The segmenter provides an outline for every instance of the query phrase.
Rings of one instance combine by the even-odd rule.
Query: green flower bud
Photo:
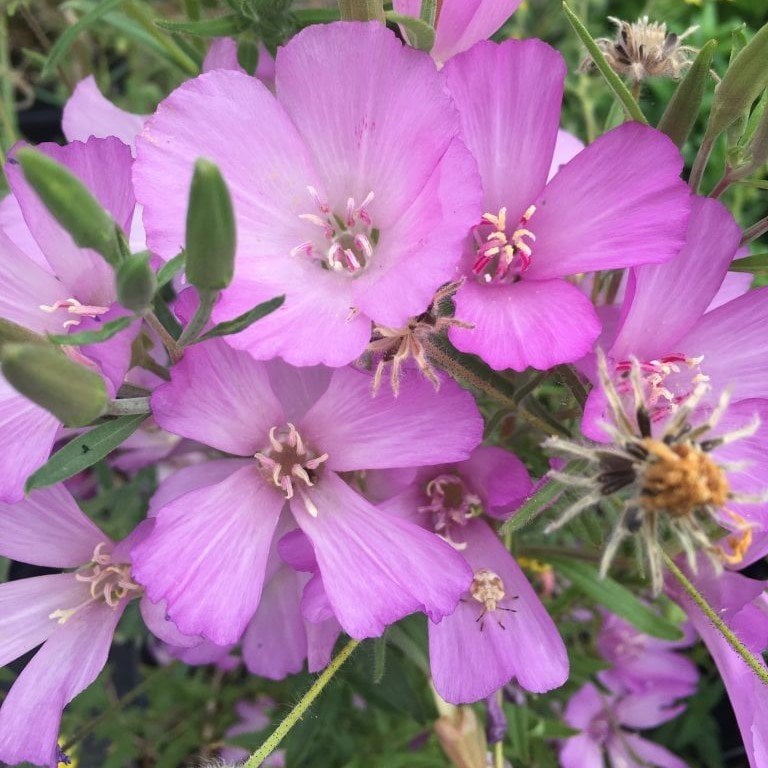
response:
[[[3,318],[0,318],[0,351],[7,344],[11,343],[34,344],[49,344],[46,338],[30,330]]]
[[[49,411],[66,426],[77,427],[88,425],[105,412],[108,398],[104,382],[99,374],[73,361],[56,348],[34,344],[7,343],[2,349],[2,373],[11,385],[24,396]]]
[[[111,266],[117,266],[122,257],[119,228],[113,219],[102,207],[82,182],[66,168],[44,154],[27,147],[19,150],[13,158],[20,164],[27,181],[60,224],[70,233],[78,246],[99,252]]]
[[[186,276],[190,283],[200,290],[209,291],[218,291],[228,287],[233,277],[236,246],[236,232],[232,201],[226,184],[218,168],[210,161],[200,157],[196,163],[191,185],[186,227]]]
[[[126,308],[139,313],[143,312],[151,305],[157,285],[156,277],[149,264],[149,252],[143,252],[131,256],[119,266],[116,277],[117,295],[119,303]]]

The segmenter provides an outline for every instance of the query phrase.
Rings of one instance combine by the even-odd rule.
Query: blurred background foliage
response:
[[[124,109],[147,114],[178,84],[198,72],[210,38],[188,32],[229,29],[238,41],[241,64],[254,71],[260,41],[271,51],[303,25],[337,18],[336,4],[282,0],[190,0],[146,2],[142,0],[5,0],[0,15],[0,144],[4,153],[16,140],[60,140],[60,109],[78,81],[93,73],[103,93]],[[190,668],[170,660],[149,640],[133,607],[120,626],[108,669],[69,709],[63,721],[63,745],[79,768],[173,768],[218,755],[226,730],[236,722],[235,702],[268,696],[270,723],[261,731],[225,740],[253,751],[307,689],[311,676],[300,675],[278,684],[249,676],[242,666],[226,671],[212,667]],[[383,639],[365,642],[284,744],[289,768],[441,768],[448,764],[432,729],[437,714],[427,681],[425,618],[411,617],[390,629]],[[563,690],[545,698],[508,691],[504,706],[510,724],[504,752],[516,768],[556,768],[555,739],[569,734],[559,722],[561,703],[602,666],[592,644],[601,620],[572,621],[573,608],[584,605],[586,596],[573,585],[546,601],[570,649],[574,676]],[[677,33],[699,25],[686,42],[697,48],[713,38],[718,44],[712,70],[722,76],[732,51],[768,20],[768,0],[575,0],[573,8],[595,38],[615,34],[608,15],[631,21],[645,14]],[[569,69],[562,126],[588,142],[622,119],[600,74],[577,71],[585,52],[562,13],[559,0],[526,0],[496,37],[540,37],[565,54]],[[699,690],[682,716],[651,734],[697,768],[741,768],[747,764],[723,688],[705,651],[699,645],[690,652],[703,673]],[[94,486],[85,510],[112,536],[119,539],[141,519],[156,482],[154,470],[145,470],[129,481],[99,465],[86,481]],[[482,402],[495,441],[523,454],[537,477],[547,469],[534,439],[511,415]],[[768,185],[763,167],[762,175],[729,187],[723,198],[745,228],[768,213]],[[545,383],[517,381],[521,389],[529,384],[542,413],[575,424],[580,400],[555,372]],[[654,80],[644,84],[639,103],[652,124],[657,123],[676,85],[672,80]],[[683,150],[689,168],[701,140],[715,82],[712,78],[699,118]],[[534,524],[512,549],[531,560],[547,546],[539,525]],[[603,541],[597,511],[564,535],[576,535],[598,549]],[[706,191],[722,176],[728,142],[721,136],[705,177]],[[21,565],[0,561],[0,578],[27,576]],[[8,686],[22,662],[0,672],[0,688]],[[662,609],[673,617],[677,608],[662,601]],[[752,253],[768,251],[758,240]]]

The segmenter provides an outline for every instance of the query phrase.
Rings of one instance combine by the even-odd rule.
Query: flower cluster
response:
[[[487,41],[519,3],[446,0],[438,5],[432,52],[414,49],[377,21],[309,25],[271,55],[264,47],[255,76],[239,65],[233,40],[215,40],[198,75],[182,83],[149,116],[124,113],[101,96],[92,77],[79,83],[64,110],[65,145],[40,144],[35,152],[60,164],[108,217],[118,255],[82,234],[32,177],[29,148],[15,147],[4,167],[11,193],[0,202],[0,445],[0,556],[57,571],[0,584],[0,664],[5,665],[36,649],[0,707],[0,763],[57,766],[62,711],[103,669],[120,618],[134,600],[154,642],[155,663],[214,664],[272,680],[326,668],[341,634],[363,642],[413,614],[425,614],[429,674],[439,707],[544,694],[568,684],[570,632],[552,618],[580,583],[569,565],[602,559],[600,577],[614,565],[643,596],[631,604],[648,622],[660,614],[645,599],[673,600],[689,615],[684,641],[658,640],[607,612],[594,647],[609,667],[571,693],[562,718],[576,732],[556,747],[563,768],[603,765],[683,767],[681,759],[636,733],[675,718],[697,686],[697,668],[681,653],[701,634],[730,691],[753,768],[768,764],[767,695],[738,653],[706,622],[699,603],[671,579],[664,562],[677,562],[712,603],[731,613],[746,653],[760,654],[768,644],[763,586],[731,571],[768,553],[768,357],[765,353],[768,289],[751,289],[751,275],[728,271],[740,253],[741,229],[724,204],[698,195],[681,179],[684,158],[668,135],[641,122],[625,122],[585,145],[559,127],[567,66],[561,54],[540,40]],[[619,22],[620,40],[597,42],[633,78],[681,72],[690,49],[660,26]],[[118,541],[107,535],[120,507],[98,524],[83,511],[107,475],[127,485],[148,468],[154,471],[144,516]],[[79,386],[67,371],[88,376],[106,404],[85,432],[58,407]],[[245,757],[226,740],[267,727],[269,706],[239,702],[240,723],[220,735],[220,758]],[[563,374],[573,383],[578,417],[536,387]],[[615,520],[599,553],[575,525]],[[199,208],[202,168],[222,181],[214,206]],[[527,542],[524,526],[550,502],[547,522]],[[420,2],[395,0],[396,19],[419,15]],[[147,299],[137,287],[141,267],[151,272]],[[630,540],[642,554],[635,570]],[[655,49],[634,40],[651,34]]]

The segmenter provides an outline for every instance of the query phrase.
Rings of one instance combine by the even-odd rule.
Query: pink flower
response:
[[[164,606],[151,604],[131,575],[130,542],[145,534],[146,523],[127,539],[116,545],[81,512],[71,495],[60,485],[31,493],[28,499],[14,505],[0,504],[0,555],[31,564],[75,570],[0,584],[0,667],[43,644],[18,677],[0,708],[0,762],[14,764],[24,761],[55,768],[57,762],[57,737],[63,707],[95,679],[106,662],[114,630],[129,600],[141,597],[141,613],[152,631],[167,642],[193,644],[200,640],[183,636],[165,618]]]
[[[435,39],[431,54],[437,64],[441,65],[451,57],[468,49],[478,41],[485,40],[495,33],[514,12],[520,4],[521,0],[443,0],[437,3],[438,12],[435,21]],[[422,0],[394,0],[394,10],[399,14],[416,17],[420,16]]]
[[[372,322],[398,328],[427,308],[436,289],[455,277],[465,232],[478,216],[480,191],[473,160],[458,137],[459,117],[428,56],[403,46],[380,24],[339,23],[306,28],[279,50],[276,63],[276,99],[259,80],[234,71],[215,70],[184,84],[162,103],[139,137],[135,183],[151,250],[168,260],[183,246],[188,191],[194,161],[204,155],[219,165],[232,193],[237,223],[238,247],[235,279],[214,310],[214,321],[230,318],[277,294],[287,296],[283,307],[228,341],[262,360],[278,356],[295,365],[343,365],[357,358],[369,343]]]
[[[501,44],[481,43],[449,61],[441,72],[461,114],[463,138],[477,161],[484,186],[483,215],[466,234],[462,267],[466,280],[455,296],[456,317],[475,325],[474,329],[452,327],[448,334],[458,349],[478,354],[495,369],[545,368],[579,359],[590,350],[601,329],[594,307],[583,292],[563,278],[573,274],[668,260],[682,247],[690,204],[688,189],[679,177],[683,162],[677,149],[663,134],[639,124],[627,123],[605,134],[566,164],[547,182],[557,137],[565,67],[562,57],[543,42],[508,40]]]
[[[446,701],[457,704],[477,701],[500,689],[514,678],[523,688],[535,692],[544,692],[563,685],[568,675],[567,653],[556,627],[517,563],[488,523],[477,517],[482,512],[501,519],[521,503],[531,490],[531,482],[523,465],[514,455],[496,447],[478,447],[468,460],[457,464],[420,470],[413,484],[381,505],[382,510],[416,522],[437,533],[456,549],[472,569],[473,578],[455,612],[438,623],[429,623],[430,666],[435,689]]]
[[[666,708],[656,693],[634,694],[625,696],[602,692],[589,682],[572,696],[565,710],[565,722],[572,727],[581,729],[582,733],[564,740],[560,750],[560,765],[564,768],[604,768],[604,754],[608,757],[611,766],[625,768],[647,768],[651,766],[662,768],[687,768],[687,764],[661,746],[645,739],[627,728],[640,729],[652,728],[676,716],[680,713],[680,708]]]
[[[64,334],[70,331],[94,330],[126,313],[117,303],[113,269],[95,252],[77,247],[69,234],[59,225],[24,179],[20,169],[11,158],[5,169],[15,202],[5,205],[5,228],[0,231],[0,316],[38,333]],[[51,414],[22,397],[0,376],[0,450],[15,460],[4,462],[0,474],[0,500],[15,501],[21,499],[26,478],[47,460],[61,426]],[[130,179],[131,158],[129,149],[116,138],[110,138],[66,145],[42,144],[38,149],[64,165],[84,182],[120,226],[128,228],[135,204]],[[69,354],[77,361],[102,373],[111,396],[117,391],[130,364],[131,344],[138,330],[138,322],[104,343],[69,348]]]
[[[440,539],[407,522],[380,513],[342,480],[338,473],[363,469],[426,464],[439,457],[447,461],[464,459],[481,439],[482,420],[470,395],[448,381],[437,395],[431,385],[415,376],[407,381],[397,400],[389,393],[371,399],[369,376],[353,369],[295,369],[277,361],[263,364],[219,341],[189,348],[181,362],[173,368],[171,382],[158,388],[151,399],[155,420],[167,430],[244,459],[234,459],[239,467],[223,480],[186,493],[158,508],[154,530],[134,551],[134,570],[153,600],[168,600],[168,614],[186,634],[202,635],[222,645],[238,640],[260,603],[271,543],[286,502],[295,522],[309,538],[333,609],[343,629],[356,638],[380,634],[387,624],[419,609],[438,619],[451,612],[472,577],[460,556]]]

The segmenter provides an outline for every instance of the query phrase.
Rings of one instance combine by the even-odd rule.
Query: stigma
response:
[[[286,500],[291,500],[298,493],[302,499],[309,514],[316,518],[319,512],[305,490],[314,486],[318,475],[318,470],[328,458],[328,453],[319,454],[307,446],[294,424],[289,422],[281,427],[273,426],[269,431],[269,445],[263,451],[256,453],[255,457],[267,480],[283,494]]]
[[[532,205],[526,209],[512,233],[508,232],[506,207],[502,207],[497,214],[485,213],[480,224],[472,228],[476,246],[475,260],[472,269],[473,274],[483,283],[514,281],[529,268],[532,260],[532,244],[536,239],[535,234],[526,227],[537,209]]]
[[[334,212],[329,203],[321,197],[314,187],[307,187],[315,207],[315,212],[300,214],[299,218],[316,226],[321,232],[317,238],[306,241],[293,248],[290,252],[292,256],[304,256],[317,263],[325,269],[350,276],[356,276],[365,270],[372,260],[379,236],[379,232],[374,226],[368,209],[374,198],[374,193],[370,192],[359,204],[350,196],[342,213]]]
[[[90,305],[85,305],[71,297],[64,300],[60,300],[51,305],[40,305],[38,308],[47,313],[53,314],[59,310],[64,310],[72,317],[61,324],[66,328],[79,325],[83,317],[95,319],[109,311],[109,307]]]

